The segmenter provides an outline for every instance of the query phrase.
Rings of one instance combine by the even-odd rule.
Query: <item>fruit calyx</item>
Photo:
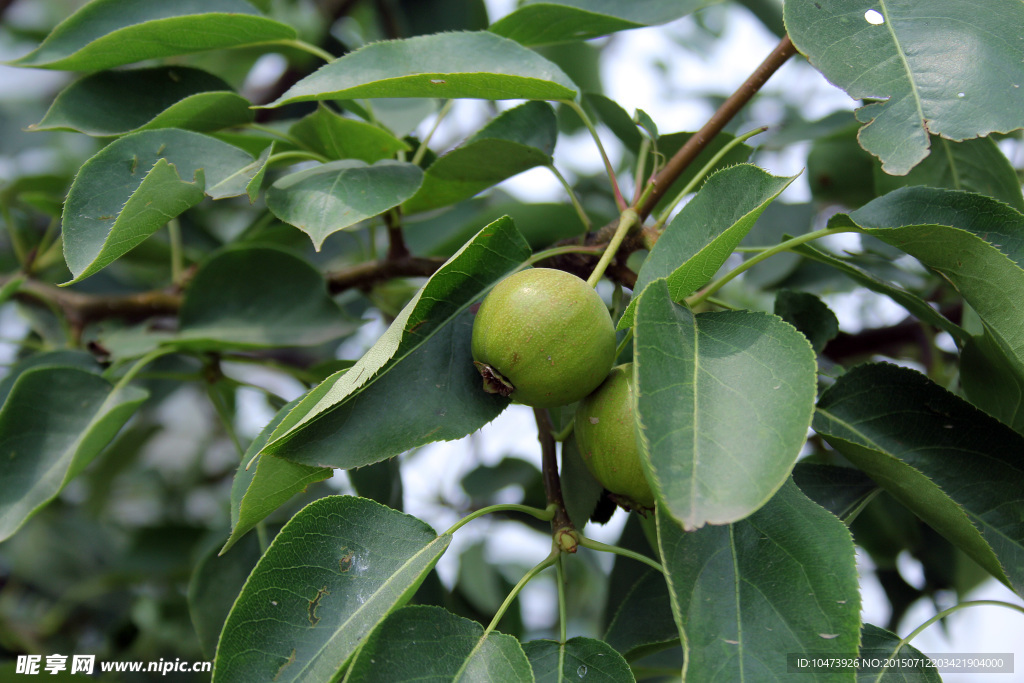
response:
[[[476,361],[474,361],[474,365],[482,377],[484,391],[491,394],[496,394],[506,397],[511,395],[515,387],[490,365]]]

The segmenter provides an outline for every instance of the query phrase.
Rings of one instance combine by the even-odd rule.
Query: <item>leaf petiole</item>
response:
[[[555,548],[546,558],[527,572],[513,588],[495,614],[488,627],[484,631],[483,638],[486,638],[489,633],[494,630],[504,614],[521,591],[529,582],[541,572],[556,563],[561,554],[560,549]]]
[[[522,512],[530,515],[541,521],[550,521],[554,516],[555,509],[553,505],[549,505],[546,509],[542,509],[518,504],[510,504],[496,504],[482,508],[471,513],[457,522],[445,532],[445,535],[450,535],[455,533],[459,529],[470,522],[482,516],[497,512]]]
[[[650,558],[641,554],[621,547],[610,545],[582,536],[579,537],[579,545],[596,551],[613,553],[636,560],[647,565],[661,573],[665,573],[661,564]]]

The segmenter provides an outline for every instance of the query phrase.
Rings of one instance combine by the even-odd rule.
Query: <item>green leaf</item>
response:
[[[672,302],[666,282],[655,281],[640,295],[634,339],[634,364],[637,416],[647,474],[659,506],[687,529],[741,520],[765,504],[786,480],[804,444],[813,411],[816,389],[816,364],[813,350],[804,335],[775,316],[751,311],[729,311],[694,315],[689,309]]]
[[[468,310],[442,328],[372,383],[291,435],[286,441],[267,447],[265,451],[297,463],[346,469],[370,465],[427,443],[458,439],[476,431],[492,420],[508,406],[508,399],[482,391],[480,375],[472,363],[471,343],[473,316]],[[399,411],[395,409],[396,399],[407,398]],[[381,424],[380,415],[387,415],[386,424]],[[354,366],[346,374],[359,372]],[[294,412],[298,414],[304,407],[300,405]]]
[[[300,81],[268,107],[275,107],[294,102],[313,100],[398,97],[561,100],[574,98],[577,93],[575,85],[559,68],[536,53],[511,40],[484,32],[452,32],[370,44],[323,67]]]
[[[865,474],[858,469],[846,466],[828,465],[805,462],[798,462],[793,471],[793,480],[806,496],[848,524],[870,499],[872,493],[878,489],[877,485]]]
[[[26,371],[34,368],[49,367],[63,367],[79,369],[96,374],[100,373],[101,369],[94,356],[87,352],[68,349],[57,350],[32,354],[20,360],[9,368],[6,375],[0,381],[0,406],[5,401],[16,380]]]
[[[838,320],[835,315],[822,300],[812,294],[787,290],[779,290],[776,294],[774,313],[795,327],[808,338],[816,353],[821,353],[828,342],[837,336],[839,331]]]
[[[824,656],[848,656],[858,650],[860,598],[852,537],[841,521],[806,498],[792,482],[787,482],[766,506],[743,521],[726,526],[708,526],[693,532],[684,533],[660,506],[657,512],[658,537],[676,620],[687,655],[686,677],[696,681],[781,680],[787,677],[787,655],[812,654]],[[814,681],[852,681],[852,673],[819,673]]]
[[[202,265],[186,290],[180,313],[180,329],[174,344],[190,349],[263,348],[318,345],[350,333],[355,326],[343,318],[343,312],[329,295],[323,275],[307,261],[278,248],[255,246],[242,246],[219,251]]]
[[[615,0],[528,0],[511,13],[492,24],[489,30],[525,45],[536,45],[585,40],[620,31],[670,22],[709,5],[715,4],[720,0],[648,0],[641,2],[622,2]]]
[[[457,148],[433,162],[426,170],[423,183],[415,195],[403,204],[403,212],[414,213],[456,203],[519,173],[534,167],[553,164],[552,156],[557,136],[557,123],[554,111],[549,104],[542,102],[528,102],[501,114]]]
[[[641,293],[648,284],[659,278],[665,278],[673,301],[681,301],[711,279],[750,230],[767,205],[793,181],[795,177],[776,177],[750,164],[741,164],[715,172],[666,228],[651,251],[639,272],[634,292]],[[630,302],[619,321],[618,330],[626,329],[633,324],[637,297]]]
[[[35,51],[9,63],[13,65],[66,70],[94,71],[145,60],[204,51],[295,39],[297,33],[291,27],[260,15],[254,6],[243,0],[176,0],[172,2],[152,2],[148,0],[92,0],[58,25]]]
[[[333,469],[312,467],[268,455],[260,458],[255,465],[248,467],[252,459],[265,445],[271,433],[300,399],[296,399],[283,406],[251,443],[243,455],[232,484],[231,493],[231,534],[218,553],[222,555],[226,552],[248,532],[296,494],[302,492],[311,484],[330,478],[333,473]]]
[[[894,176],[886,174],[876,167],[874,177],[876,193],[882,195],[901,187],[917,185],[974,192],[992,197],[1013,206],[1016,210],[1024,212],[1024,196],[1015,170],[993,139],[988,137],[957,142],[933,135],[931,139],[932,153],[905,176]]]
[[[501,279],[530,255],[531,251],[509,218],[503,218],[485,227],[429,279],[369,351],[347,372],[334,374],[318,386],[295,408],[275,431],[265,452],[273,453],[281,449],[288,440],[337,407],[356,397],[365,389],[384,377],[405,358],[458,317],[488,287]]]
[[[673,616],[668,588],[664,574],[641,564],[641,568],[629,584],[627,590],[606,629],[604,639],[627,659],[633,661],[652,653],[680,644],[680,635]],[[621,560],[616,558],[616,570]],[[631,558],[625,561],[636,563]]]
[[[238,546],[234,552],[222,557],[218,557],[216,545],[209,547],[196,562],[188,585],[188,604],[190,616],[205,658],[210,659],[214,657],[220,632],[237,596],[261,554],[257,538],[252,536]]]
[[[116,136],[143,129],[176,128],[198,131],[210,131],[250,123],[253,117],[248,100],[232,92],[230,86],[220,78],[202,70],[188,67],[155,67],[142,69],[102,72],[86,76],[74,82],[58,95],[39,124],[31,126],[30,130],[72,130],[96,136]]]
[[[344,117],[322,104],[316,110],[291,126],[289,133],[313,151],[333,160],[352,158],[372,164],[380,160],[394,157],[398,151],[412,151],[410,146],[387,131],[376,125]]]
[[[536,640],[525,643],[523,648],[533,670],[534,680],[538,683],[559,683],[584,680],[588,683],[632,683],[635,679],[629,666],[622,656],[606,643],[595,639],[583,637],[574,637],[563,643],[551,640]]]
[[[977,7],[954,0],[933,0],[923,3],[864,0],[807,0],[784,4],[785,25],[795,45],[828,80],[847,91],[853,99],[881,99],[858,110],[857,118],[865,124],[858,136],[863,147],[880,158],[887,174],[904,175],[929,154],[929,132],[956,141],[1024,127],[1024,43],[1019,40],[1019,28],[1024,22],[1024,6],[1017,0],[989,0],[980,12]]]
[[[242,167],[218,182],[207,190],[207,194],[216,199],[227,197],[239,196],[243,194],[247,195],[251,203],[255,203],[265,176],[270,158],[277,146],[277,142],[273,142],[263,148],[256,160]]]
[[[347,472],[350,481],[359,496],[379,502],[399,511],[403,510],[403,498],[404,494],[401,476],[401,464],[396,457],[377,463],[359,468],[353,468]]]
[[[806,164],[808,182],[813,200],[823,203],[836,203],[853,208],[860,206],[876,197],[875,169],[879,167],[877,161],[858,144],[856,122],[851,112],[849,118],[851,125],[828,136],[820,137],[813,141]]]
[[[914,513],[966,553],[998,579],[1024,595],[1024,532],[1020,512],[1024,507],[1024,437],[914,371],[886,364],[869,364],[852,368],[820,397],[813,428],[846,457]]]
[[[913,256],[948,279],[981,318],[990,337],[1010,362],[1018,379],[1024,381],[1024,215],[994,199],[976,194],[920,187],[900,189],[873,201],[849,215],[850,219],[867,233]]]
[[[391,614],[370,636],[354,661],[346,678],[353,683],[385,681],[397,683],[427,680],[527,682],[533,681],[530,665],[519,643],[514,637],[495,632],[486,633],[478,623],[455,615],[439,607],[421,605],[405,607]]]
[[[283,683],[298,681],[320,682],[331,679],[365,641],[369,634],[384,617],[407,601],[450,543],[450,535],[437,536],[429,526],[417,519],[368,500],[333,495],[313,502],[295,515],[279,533],[253,571],[229,614],[217,650],[212,680],[222,683],[274,680]]]
[[[587,468],[580,453],[575,437],[572,435],[562,443],[561,471],[560,476],[562,492],[565,507],[570,519],[577,530],[583,530],[601,498],[604,488],[594,477]]]
[[[842,258],[821,250],[809,244],[804,244],[793,247],[792,251],[814,261],[826,264],[846,275],[859,284],[874,292],[887,296],[920,320],[947,332],[960,343],[967,337],[967,333],[960,327],[946,318],[934,309],[921,297],[895,284],[884,281],[854,263],[852,259]]]
[[[70,480],[79,474],[113,438],[148,395],[145,391],[128,385],[113,392],[110,383],[94,373],[75,368],[43,366],[24,371],[11,388],[0,414],[0,540],[10,537],[24,522],[57,496]]]
[[[267,206],[277,217],[307,233],[318,251],[327,237],[333,233],[356,224],[397,206],[413,195],[420,186],[423,179],[422,171],[413,164],[391,160],[381,160],[371,166],[357,159],[344,159],[293,173],[279,179],[269,188],[266,196]]]
[[[1024,434],[1024,380],[1019,367],[1011,361],[990,332],[986,331],[981,335],[970,337],[963,346],[960,358],[959,374],[961,386],[967,399],[973,404],[1018,432]]]
[[[133,133],[120,138],[101,150],[82,166],[69,191],[62,219],[64,256],[73,277],[67,284],[79,281],[100,270],[136,246],[169,221],[202,200],[207,183],[212,187],[252,162],[252,157],[237,148],[202,134],[176,129],[159,129]]]
[[[885,669],[865,668],[858,671],[857,678],[858,683],[941,683],[942,680],[933,663],[928,665],[923,663],[929,660],[924,654],[909,644],[901,645],[900,636],[871,624],[864,624],[861,633],[860,655],[866,659],[903,660],[899,667],[889,667]]]

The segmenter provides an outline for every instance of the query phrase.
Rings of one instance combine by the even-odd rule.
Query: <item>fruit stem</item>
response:
[[[617,554],[643,563],[656,570],[660,573],[665,573],[662,565],[656,561],[640,553],[616,546],[610,545],[582,536],[579,536],[579,545],[592,550]]]
[[[565,189],[572,204],[585,228],[585,233],[589,234],[592,228],[592,224],[589,218],[586,214],[579,200],[572,187],[564,177],[552,163],[546,166],[555,176]]]
[[[428,149],[428,145],[439,126],[442,121],[450,111],[455,100],[448,99],[438,113],[432,126],[416,150],[411,160],[412,165],[419,166]]]
[[[663,227],[672,213],[685,196],[692,192],[697,185],[703,180],[728,153],[748,139],[767,130],[765,125],[736,137],[725,145],[704,165],[675,197],[672,201],[660,215],[653,226],[656,231],[660,231]]]
[[[513,588],[495,614],[489,625],[485,630],[480,642],[484,640],[490,632],[494,630],[504,615],[508,608],[521,591],[536,575],[556,562],[560,555],[556,548],[546,558],[527,572]]]
[[[596,287],[601,278],[631,227],[637,223],[638,217],[636,211],[631,208],[627,208],[622,211],[616,231],[607,246],[598,263],[588,279],[587,284],[592,287]]]
[[[692,307],[702,302],[719,289],[733,279],[758,263],[774,255],[788,250],[792,247],[830,235],[849,232],[861,232],[859,228],[849,227],[827,227],[816,231],[792,238],[759,253],[741,264],[724,276],[709,285],[702,290],[686,299],[686,304]]]
[[[604,163],[618,208],[623,212],[627,207],[626,202],[622,196],[614,170],[595,127],[583,108],[577,102],[570,100],[559,100],[559,102],[571,108],[576,112],[594,140]]]
[[[938,613],[926,621],[908,635],[900,640],[898,646],[895,651],[898,653],[900,649],[911,641],[918,635],[935,622],[941,620],[957,611],[964,608],[977,606],[988,605],[1004,607],[1020,612],[1024,615],[1024,606],[997,600],[975,600],[962,602]]]
[[[529,506],[509,503],[510,504],[496,504],[482,508],[471,513],[457,522],[445,532],[445,536],[452,534],[470,522],[482,516],[498,512],[522,512],[542,521],[551,521],[555,515],[555,510],[554,506],[550,505],[545,509],[541,509]]]

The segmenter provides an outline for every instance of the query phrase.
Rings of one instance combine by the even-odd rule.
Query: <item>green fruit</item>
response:
[[[584,399],[578,406],[575,417],[574,431],[584,462],[591,473],[606,489],[620,498],[617,502],[633,509],[653,508],[654,498],[642,466],[639,439],[634,417],[632,363],[614,367],[598,389]]]
[[[476,315],[472,335],[472,353],[474,362],[484,379],[484,390],[509,396],[516,402],[534,407],[545,408],[566,405],[584,398],[602,382],[614,362],[616,343],[614,328],[606,306],[594,289],[574,275],[559,270],[536,268],[519,272],[498,283],[483,301]]]

